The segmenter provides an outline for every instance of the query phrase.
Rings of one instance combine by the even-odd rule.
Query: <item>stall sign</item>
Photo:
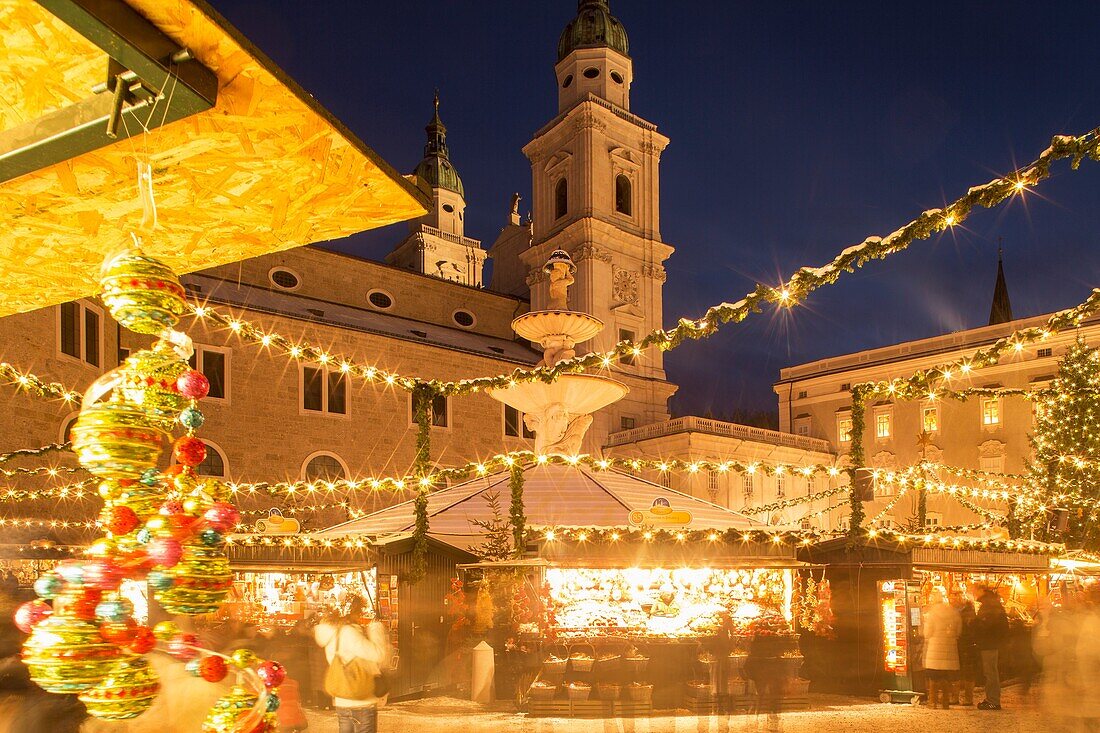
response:
[[[274,507],[268,511],[268,517],[261,519],[256,522],[256,529],[258,533],[273,535],[283,535],[298,534],[301,528],[298,520],[293,518],[284,517],[281,509]]]
[[[674,509],[668,499],[663,497],[657,497],[650,508],[643,510],[634,510],[629,513],[629,522],[631,526],[643,527],[680,527],[690,525],[693,518],[690,511],[679,509]]]

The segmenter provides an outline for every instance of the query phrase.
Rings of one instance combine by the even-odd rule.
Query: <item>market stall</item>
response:
[[[836,634],[834,639],[813,639],[804,645],[807,660],[806,671],[814,690],[850,694],[878,694],[883,701],[912,702],[919,700],[925,687],[920,630],[922,614],[934,589],[957,602],[975,602],[986,588],[999,594],[1009,615],[1010,629],[1001,662],[1002,680],[1024,672],[1033,664],[1027,634],[1047,593],[1051,556],[1059,553],[1060,547],[1037,542],[887,534],[858,540],[844,537],[801,548],[799,558],[826,566],[825,577],[830,581]]]
[[[1079,550],[1068,552],[1051,560],[1050,589],[1050,601],[1053,606],[1060,607],[1070,605],[1091,589],[1095,588],[1100,580],[1100,558],[1088,552]]]

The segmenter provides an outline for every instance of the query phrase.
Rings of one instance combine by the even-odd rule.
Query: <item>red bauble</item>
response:
[[[116,562],[106,559],[96,559],[83,563],[84,584],[91,589],[104,590],[117,590],[125,576],[125,570]]]
[[[101,595],[99,591],[87,591],[79,597],[74,599],[70,602],[65,604],[64,610],[66,614],[70,614],[77,619],[91,621],[96,618],[95,609],[100,601]]]
[[[168,643],[168,653],[174,657],[182,661],[188,661],[195,658],[199,655],[199,651],[191,647],[199,646],[199,640],[196,634],[189,633],[183,633],[171,639]]]
[[[204,518],[211,527],[224,534],[233,530],[240,520],[240,514],[237,508],[232,504],[225,502],[216,502],[204,513]]]
[[[180,375],[177,381],[177,387],[180,393],[184,396],[193,399],[201,399],[207,396],[210,386],[208,379],[201,372],[194,370],[190,370]]]
[[[183,513],[184,510],[182,501],[177,500],[166,500],[158,510],[159,514],[166,516]]]
[[[117,536],[128,534],[138,527],[140,520],[134,510],[127,506],[120,505],[108,508],[104,512],[104,522],[107,529],[110,533]]]
[[[18,607],[14,615],[14,621],[16,626],[24,633],[31,633],[33,627],[50,616],[53,612],[51,606],[41,599],[25,602]]]
[[[156,564],[167,568],[174,567],[179,561],[182,554],[182,546],[178,539],[167,537],[158,537],[150,542],[148,548],[148,555]]]
[[[200,439],[193,436],[186,435],[179,438],[175,443],[173,453],[176,461],[180,464],[188,466],[198,466],[205,459],[207,451],[206,444]]]
[[[152,630],[147,626],[137,626],[134,630],[133,640],[130,644],[130,650],[138,654],[145,654],[152,650],[155,646],[157,640]]]
[[[257,674],[263,682],[267,689],[277,688],[286,679],[286,670],[279,662],[272,660],[268,660],[259,665],[256,670]]]
[[[215,683],[219,682],[225,678],[228,672],[228,666],[226,662],[222,657],[211,655],[202,659],[199,666],[199,674],[204,680]]]
[[[100,633],[104,640],[122,647],[128,646],[134,642],[137,635],[138,629],[144,628],[136,625],[132,619],[124,623],[105,623],[100,625]]]

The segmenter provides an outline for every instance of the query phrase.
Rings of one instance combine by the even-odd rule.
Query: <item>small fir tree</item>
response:
[[[513,528],[511,522],[503,516],[500,500],[499,492],[493,491],[483,495],[492,515],[488,520],[471,519],[473,524],[483,530],[484,541],[471,550],[483,560],[503,560],[512,557],[512,540]]]
[[[1100,498],[1100,352],[1079,340],[1068,350],[1060,363],[1057,376],[1036,401],[1034,432],[1031,438],[1033,457],[1029,467],[1033,484],[1046,511],[1038,513],[1035,519],[1039,535],[1045,539],[1064,542],[1069,546],[1095,549],[1100,542],[1100,532],[1096,531],[1096,503]],[[1064,532],[1058,532],[1051,524],[1051,509],[1067,509],[1068,522]]]

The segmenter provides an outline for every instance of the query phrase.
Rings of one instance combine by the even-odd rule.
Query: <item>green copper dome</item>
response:
[[[424,150],[424,157],[414,171],[420,183],[430,188],[441,188],[455,192],[464,197],[464,190],[462,182],[456,170],[450,161],[446,138],[446,129],[439,116],[439,100],[437,92],[434,102],[434,115],[426,127],[427,141]]]
[[[558,61],[562,60],[572,51],[579,48],[608,47],[627,56],[629,47],[627,34],[624,27],[610,12],[608,0],[579,0],[577,16],[567,24],[559,39],[558,46]]]

